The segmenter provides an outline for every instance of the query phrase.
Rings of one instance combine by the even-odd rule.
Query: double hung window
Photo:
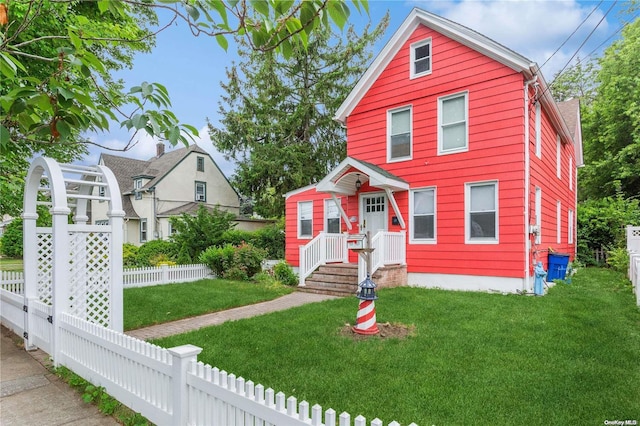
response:
[[[468,95],[465,91],[464,93],[457,94],[439,98],[438,103],[438,118],[439,122],[438,131],[438,154],[445,154],[468,151]]]
[[[498,197],[497,182],[484,182],[467,184],[465,189],[466,207],[466,239],[467,243],[498,243]]]

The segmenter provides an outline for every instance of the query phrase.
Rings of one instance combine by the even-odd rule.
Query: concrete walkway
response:
[[[125,333],[142,340],[146,340],[165,337],[199,329],[204,327],[222,324],[227,321],[232,321],[262,315],[272,312],[284,310],[310,303],[333,299],[337,298],[337,296],[307,293],[297,291],[270,301],[258,303],[200,316],[175,321],[129,331]]]
[[[27,352],[20,346],[21,339],[3,326],[0,347],[0,425],[5,426],[66,426],[97,426],[118,425],[117,421],[113,418],[100,413],[94,405],[85,403],[79,394],[47,369],[48,355],[40,350]]]

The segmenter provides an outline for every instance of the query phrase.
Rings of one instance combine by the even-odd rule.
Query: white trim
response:
[[[140,243],[144,243],[145,242],[150,241],[149,238],[148,222],[147,218],[141,218],[139,224],[139,239]],[[143,237],[143,232],[144,234],[144,240]]]
[[[359,228],[362,228],[362,223],[364,219],[365,211],[363,199],[366,197],[368,198],[377,197],[384,197],[384,221],[383,228],[380,230],[387,231],[388,229],[389,218],[388,203],[388,198],[385,192],[381,191],[377,191],[375,192],[369,192],[359,193],[358,201],[359,209]],[[371,230],[372,236],[379,231],[377,230]]]
[[[433,186],[428,187],[416,188],[409,190],[409,212],[408,212],[410,224],[409,241],[410,244],[437,244],[437,187]],[[414,231],[415,227],[414,222],[414,205],[415,207],[414,196],[416,192],[424,192],[426,191],[432,191],[434,200],[433,223],[433,230],[434,234],[433,238],[414,238]]]
[[[542,244],[542,237],[541,239],[542,232],[542,217],[541,219],[542,213],[542,191],[541,187],[535,186],[535,214],[536,218],[535,221],[538,231],[535,237],[535,244]]]
[[[535,105],[535,153],[538,158],[541,158],[542,154],[541,123],[541,105],[538,100]]]
[[[464,212],[465,216],[465,244],[499,244],[499,188],[497,180],[488,180],[490,181],[469,182],[465,183],[465,208]],[[495,191],[495,238],[470,238],[470,205],[471,187],[484,186],[487,185],[494,185]]]
[[[443,155],[452,154],[469,151],[469,91],[463,91],[443,96],[438,98],[437,112],[438,118],[438,132],[437,136],[438,140],[437,147],[437,155]],[[443,128],[443,103],[449,100],[460,98],[463,97],[464,101],[464,107],[465,141],[465,146],[451,149],[445,149],[443,145],[444,141]],[[447,123],[447,125],[456,124],[460,124],[458,123]]]
[[[316,187],[316,184],[311,184],[306,186],[292,190],[284,194],[285,199],[288,199],[289,197],[297,195],[314,188]]]
[[[562,213],[561,205],[561,201],[557,199],[556,212],[556,225],[557,229],[556,236],[556,242],[557,244],[561,244],[561,211]]]
[[[338,193],[348,195],[355,195],[356,191],[355,186],[351,183],[355,182],[355,172],[348,172],[353,168],[358,170],[369,179],[369,184],[376,187],[383,188],[387,187],[394,191],[409,190],[409,185],[406,181],[384,175],[363,163],[351,157],[347,157],[321,180],[316,185],[316,192]],[[346,178],[349,174],[352,178],[351,182]],[[364,179],[363,175],[360,180]]]
[[[352,225],[350,219],[342,207],[340,200],[336,197],[335,193],[332,192],[330,195],[331,195],[332,199],[336,205],[343,220],[346,226],[348,231],[352,231]]]
[[[561,139],[559,134],[556,134],[556,174],[558,179],[561,179]]]
[[[573,244],[574,242],[574,233],[575,225],[574,223],[575,217],[573,209],[569,209],[568,212],[568,244]]]
[[[433,50],[432,39],[431,37],[417,42],[412,43],[410,47],[409,79],[413,79],[427,75],[429,75],[432,73],[433,65]],[[426,45],[429,45],[429,52],[428,59],[429,65],[428,70],[418,73],[415,72],[415,64],[416,60],[415,53],[416,49]]]
[[[568,164],[569,172],[569,187],[570,191],[573,191],[573,174],[574,176],[573,169],[574,169],[573,164],[573,158],[571,157],[569,157],[569,166]]]
[[[421,273],[408,273],[408,285],[412,287],[429,288],[433,288],[449,290],[470,291],[478,291],[508,293],[516,293],[523,290],[525,283],[524,278],[514,278],[490,276],[467,275],[457,274]]]
[[[313,219],[314,211],[313,213],[314,205],[313,200],[308,200],[306,201],[301,201],[297,202],[297,225],[296,223],[297,231],[297,239],[313,239]],[[302,219],[301,216],[301,204],[311,204],[311,233],[308,235],[301,235],[301,228],[300,224]],[[304,219],[307,220],[309,219]]]
[[[404,106],[387,110],[387,162],[389,163],[410,160],[412,159],[413,147],[413,111],[412,105],[406,105]],[[409,152],[408,156],[396,157],[392,157],[392,132],[393,122],[392,117],[394,114],[403,112],[408,110],[409,114]]]
[[[387,196],[387,199],[391,205],[395,213],[401,227],[401,229],[405,230],[406,228],[406,224],[403,217],[402,213],[398,205],[394,195],[391,189],[387,187],[384,189]]]

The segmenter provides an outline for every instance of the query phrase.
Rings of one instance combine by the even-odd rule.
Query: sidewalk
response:
[[[165,337],[203,328],[209,326],[218,325],[227,321],[237,320],[261,315],[272,312],[284,310],[309,303],[318,302],[337,298],[337,296],[299,292],[299,290],[289,294],[270,301],[240,307],[218,312],[190,318],[175,321],[129,331],[126,334],[142,340],[146,340]]]
[[[29,352],[18,346],[22,339],[3,326],[0,347],[0,425],[5,426],[59,426],[63,425],[76,426],[84,425],[93,426],[118,425],[117,421],[113,418],[100,413],[94,405],[85,403],[77,392],[44,367],[48,364],[48,355],[40,350]]]
[[[19,346],[22,339],[3,326],[0,347],[0,426],[28,426],[102,426],[119,424],[113,417],[102,415],[94,405],[85,403],[79,394],[47,369],[49,355],[40,350],[28,352]],[[130,331],[127,334],[143,340],[163,337],[221,323],[265,314],[311,303],[337,298],[334,296],[297,292],[292,293],[273,300],[214,313]]]

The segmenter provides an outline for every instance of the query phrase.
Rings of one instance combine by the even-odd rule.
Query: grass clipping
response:
[[[397,323],[388,323],[377,323],[379,333],[370,335],[360,334],[353,331],[353,325],[346,323],[340,330],[340,335],[346,337],[350,338],[355,341],[365,340],[373,338],[384,339],[398,339],[402,340],[416,335],[416,325],[408,325]]]

